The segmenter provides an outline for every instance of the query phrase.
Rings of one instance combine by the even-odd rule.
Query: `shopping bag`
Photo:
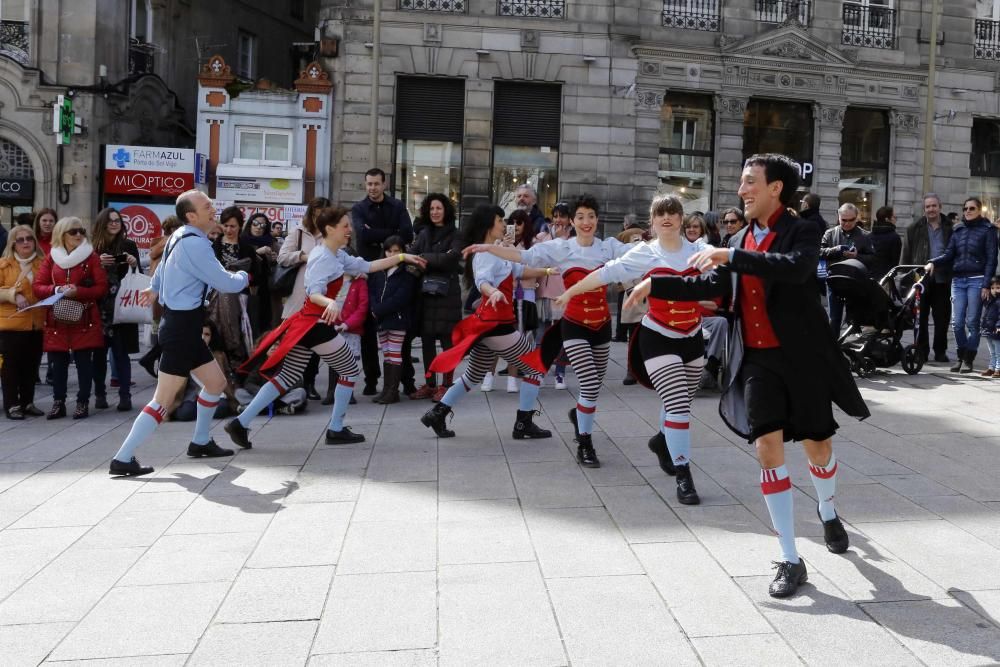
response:
[[[152,304],[146,306],[140,305],[140,293],[150,287],[151,281],[150,277],[133,268],[120,281],[119,288],[115,298],[115,304],[113,320],[113,324],[148,324],[153,322]]]

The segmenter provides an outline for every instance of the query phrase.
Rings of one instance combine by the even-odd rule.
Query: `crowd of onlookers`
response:
[[[153,273],[161,262],[167,239],[180,225],[174,216],[162,222],[163,237],[151,243],[146,266],[117,209],[104,208],[89,226],[77,217],[60,218],[54,209],[46,208],[17,218],[9,231],[0,226],[0,354],[4,412],[12,420],[34,416],[86,418],[93,408],[109,409],[108,389],[118,391],[117,410],[132,411],[132,356],[140,351],[140,324],[116,322],[115,299],[129,271]],[[415,360],[427,369],[439,351],[452,347],[451,332],[479,298],[475,290],[462,290],[463,240],[454,203],[446,193],[428,193],[413,221],[402,201],[387,195],[385,172],[373,168],[365,176],[366,197],[352,206],[351,252],[370,260],[405,251],[423,257],[427,267],[346,277],[338,299],[342,307],[337,326],[363,367],[363,394],[384,405],[406,399],[439,401],[454,379],[451,374],[416,376]],[[926,267],[917,348],[928,358],[948,363],[947,335],[953,312],[957,359],[954,371],[971,372],[980,336],[986,337],[991,354],[985,377],[1000,376],[1000,280],[996,280],[998,226],[983,217],[981,201],[969,198],[960,218],[942,213],[939,197],[930,193],[923,201],[923,215],[900,235],[893,207],[881,207],[867,224],[855,204],[843,203],[832,226],[820,215],[820,197],[806,193],[799,214],[803,223],[816,224],[821,240],[817,278],[821,284],[832,265],[852,259],[862,263],[875,280],[899,264]],[[237,205],[222,209],[210,238],[224,268],[249,272],[251,285],[241,294],[209,293],[203,338],[232,381],[217,416],[228,416],[248,402],[263,379],[237,371],[264,334],[301,308],[305,298],[302,266],[318,242],[317,215],[333,203],[322,197],[311,200],[299,225],[289,230],[259,211],[247,217]],[[542,212],[534,189],[524,184],[517,191],[504,242],[522,249],[553,238],[569,238],[575,234],[565,202]],[[560,275],[518,280],[514,288],[518,328],[535,340],[562,315],[555,301],[565,290]],[[739,208],[686,215],[682,232],[687,239],[724,247],[748,222]],[[728,315],[711,302],[703,303],[708,352],[701,386],[715,388],[729,329]],[[275,413],[295,414],[311,399],[330,405],[337,378],[331,370],[325,398],[317,392],[318,357],[313,356],[301,384],[275,403]],[[622,294],[632,285],[618,285],[615,341],[627,342],[645,310],[622,308]],[[167,410],[173,420],[193,420],[198,387],[193,378]],[[649,238],[646,225],[630,214],[614,233],[623,243]],[[481,389],[492,391],[496,376],[506,376],[506,391],[518,391],[517,370],[498,368],[485,376]],[[155,342],[160,311],[153,305],[152,349],[137,362],[155,376],[158,351]],[[828,292],[827,305],[833,331],[839,335],[844,322],[843,302]],[[35,387],[40,381],[52,385],[53,401],[47,413],[34,405]],[[554,387],[565,390],[566,359],[559,359],[554,368]],[[70,368],[75,368],[79,387],[73,404],[68,403],[67,388]],[[52,307],[29,308],[43,299],[59,298]],[[928,321],[934,321],[934,341],[928,338]],[[39,376],[43,354],[47,361],[44,377]],[[414,358],[418,338],[420,358]]]

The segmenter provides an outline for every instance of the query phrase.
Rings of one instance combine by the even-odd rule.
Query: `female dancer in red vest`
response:
[[[690,410],[692,400],[697,390],[704,361],[704,341],[701,328],[702,310],[698,302],[682,302],[650,298],[648,313],[630,341],[628,363],[630,371],[644,386],[655,389],[662,402],[659,424],[663,437],[653,437],[649,446],[659,457],[661,467],[669,474],[676,474],[678,500],[683,504],[695,505],[700,503],[690,472]],[[683,203],[675,196],[658,196],[652,203],[650,210],[651,231],[655,234],[655,240],[635,246],[619,259],[612,260],[575,284],[555,301],[563,305],[582,293],[603,288],[606,284],[628,282],[654,275],[689,275],[699,273],[688,266],[688,258],[707,246],[702,242],[693,243],[682,237]]]
[[[307,299],[301,310],[287,319],[261,341],[251,357],[240,369],[244,373],[256,368],[269,380],[240,415],[225,426],[234,443],[245,448],[250,448],[249,431],[251,420],[277,398],[299,383],[313,351],[339,375],[332,415],[326,435],[326,444],[346,444],[364,441],[364,435],[352,433],[343,423],[359,370],[353,354],[344,339],[332,326],[340,313],[336,300],[345,273],[356,274],[385,270],[401,262],[424,266],[423,258],[403,253],[371,262],[349,255],[342,249],[348,244],[351,234],[349,211],[345,208],[327,208],[320,213],[315,222],[323,241],[309,253],[304,278]],[[267,374],[280,364],[281,372],[272,377]],[[276,343],[275,352],[268,352]]]
[[[605,290],[601,288],[580,294],[569,300],[562,319],[545,333],[538,349],[526,358],[530,365],[544,375],[561,350],[565,349],[579,381],[580,389],[576,407],[568,413],[573,424],[578,445],[577,458],[581,465],[595,468],[600,466],[592,441],[593,426],[600,387],[606,373],[612,334],[611,319]],[[484,244],[471,245],[464,250],[466,256],[472,253],[490,253],[500,258],[534,267],[554,266],[561,272],[565,286],[570,287],[607,262],[623,255],[632,246],[621,243],[616,238],[599,239],[595,237],[598,225],[598,203],[591,195],[582,195],[570,205],[576,236],[568,239],[557,239],[535,244],[527,250]]]
[[[536,270],[486,255],[476,255],[466,266],[466,282],[478,289],[483,297],[475,313],[461,321],[452,333],[453,347],[437,356],[428,369],[429,373],[446,373],[454,371],[467,353],[471,357],[464,375],[450,387],[440,402],[422,416],[421,421],[441,438],[453,437],[455,433],[447,428],[446,419],[459,400],[483,379],[484,375],[494,367],[498,355],[522,373],[518,411],[513,432],[514,439],[551,437],[551,432],[538,427],[532,420],[543,374],[533,369],[520,358],[531,350],[530,340],[516,328],[516,319],[513,308],[513,285],[516,278],[533,278],[552,274],[550,269]],[[474,210],[466,227],[465,238],[474,243],[491,245],[504,238],[505,228],[502,208],[482,203]]]

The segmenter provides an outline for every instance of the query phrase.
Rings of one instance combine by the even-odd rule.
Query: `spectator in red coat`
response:
[[[76,217],[67,217],[58,221],[52,232],[52,248],[35,277],[33,287],[37,298],[44,299],[60,293],[63,297],[46,315],[43,337],[43,348],[49,355],[52,371],[54,401],[48,419],[66,417],[67,376],[71,353],[77,370],[79,388],[73,419],[82,419],[88,416],[93,367],[93,350],[104,348],[104,335],[101,317],[97,303],[108,291],[107,277],[99,258],[87,238],[87,231],[82,221]]]

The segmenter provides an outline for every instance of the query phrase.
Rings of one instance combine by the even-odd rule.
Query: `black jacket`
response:
[[[1000,333],[997,331],[1000,330],[1000,300],[991,296],[989,300],[984,304],[981,322],[981,335],[994,340],[1000,339]]]
[[[355,203],[351,211],[351,219],[359,254],[364,260],[373,261],[383,257],[383,242],[391,236],[396,235],[401,236],[404,246],[413,241],[413,227],[409,214],[402,201],[385,194],[381,202],[377,204],[367,197]]]
[[[903,244],[899,263],[903,265],[917,265],[922,266],[932,259],[931,254],[929,225],[926,216],[919,219],[907,228],[903,238]],[[949,219],[942,215],[941,224],[943,247],[946,248],[953,232],[953,224]],[[933,275],[934,283],[947,283],[951,277],[950,266],[937,267]]]
[[[818,231],[821,238],[826,232],[829,227],[828,223],[817,209],[807,209],[800,213],[800,219],[812,222],[816,225]]]
[[[880,224],[876,223],[873,227],[869,237],[874,249],[874,255],[869,266],[870,276],[876,280],[880,280],[891,269],[899,263],[902,247],[902,240],[896,230],[895,226],[891,224]]]
[[[819,255],[830,263],[839,262],[845,260],[843,246],[854,246],[857,253],[857,259],[863,263],[866,267],[870,267],[874,256],[874,250],[869,233],[857,225],[849,232],[845,232],[839,224],[827,230],[821,238]]]
[[[379,330],[394,330],[409,331],[412,322],[414,301],[419,281],[415,270],[407,266],[401,266],[390,275],[385,271],[371,273],[368,278],[369,300],[369,309],[377,323]]]
[[[828,394],[845,413],[861,419],[868,417],[870,413],[854,382],[849,366],[838,347],[819,297],[819,290],[815,277],[818,262],[819,242],[817,225],[799,220],[786,212],[774,225],[775,236],[768,253],[742,251],[745,235],[752,229],[749,225],[734,236],[729,245],[735,249],[732,261],[714,272],[691,277],[653,276],[651,296],[663,299],[691,301],[730,297],[736,321],[731,328],[723,396],[720,403],[720,416],[734,432],[744,437],[749,437],[749,425],[743,400],[744,389],[740,371],[744,350],[739,314],[740,296],[738,274],[759,276],[764,282],[767,313],[788,366],[804,372],[791,374],[795,383],[787,391],[799,401],[808,403],[812,396],[818,401]],[[827,386],[817,396],[817,389],[825,381]]]
[[[461,252],[465,245],[460,233],[452,224],[439,227],[428,225],[423,227],[409,251],[422,257],[428,262],[424,276],[448,278],[448,293],[444,296],[420,294],[421,310],[421,332],[426,335],[448,334],[462,318],[461,284],[459,279],[461,272]]]

